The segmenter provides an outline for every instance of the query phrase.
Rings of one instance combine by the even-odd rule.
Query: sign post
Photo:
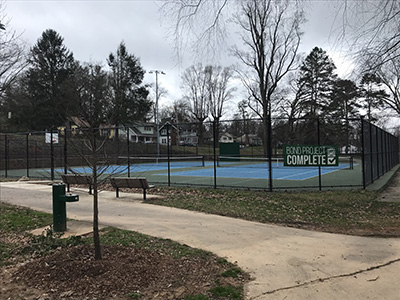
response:
[[[323,166],[321,167],[338,166],[339,164],[338,146],[316,145],[284,145],[284,166]]]

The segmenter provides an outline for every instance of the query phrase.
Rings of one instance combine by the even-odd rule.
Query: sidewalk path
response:
[[[255,278],[246,287],[246,299],[353,299],[400,299],[400,239],[386,239],[359,237],[316,232],[264,224],[236,219],[146,204],[141,201],[142,195],[121,193],[121,197],[117,199],[114,192],[101,192],[99,201],[100,213],[99,217],[101,225],[108,225],[169,239],[194,247],[208,250],[237,264]],[[41,185],[23,182],[2,182],[0,186],[0,201],[23,206],[51,213],[51,186]],[[79,192],[80,202],[67,203],[67,214],[69,218],[90,222],[92,218],[92,198],[83,190]]]

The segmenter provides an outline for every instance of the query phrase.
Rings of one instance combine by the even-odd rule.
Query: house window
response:
[[[167,135],[167,130],[166,129],[162,129],[161,131],[161,135]]]
[[[167,144],[167,139],[166,138],[162,138],[161,141],[162,144]]]
[[[144,129],[144,131],[152,131],[152,127],[150,126],[145,126]]]

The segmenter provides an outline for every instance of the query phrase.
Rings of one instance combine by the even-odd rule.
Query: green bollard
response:
[[[63,195],[64,197],[65,193],[65,184],[53,184],[53,228],[54,232],[65,232],[67,228],[66,227],[66,202],[61,200]]]

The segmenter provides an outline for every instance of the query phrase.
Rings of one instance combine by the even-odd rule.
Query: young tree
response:
[[[242,81],[248,91],[251,101],[250,106],[264,121],[264,127],[266,130],[264,136],[264,154],[271,150],[265,141],[268,141],[267,134],[270,134],[271,128],[271,119],[272,103],[279,84],[285,76],[296,68],[296,60],[302,34],[300,27],[305,21],[302,10],[292,2],[288,1],[256,0],[242,2],[241,10],[236,17],[237,23],[243,31],[242,38],[244,45],[247,50],[243,51],[238,48],[234,51],[234,55],[251,71],[251,74],[241,72]],[[256,110],[258,105],[261,109],[261,111]],[[268,156],[271,156],[271,151]]]
[[[79,85],[78,91],[79,107],[79,118],[86,124],[86,128],[81,131],[84,132],[86,144],[91,154],[89,158],[81,154],[92,171],[93,199],[93,237],[95,252],[95,260],[102,259],[98,224],[99,220],[98,216],[99,212],[98,197],[99,183],[103,181],[102,175],[109,166],[111,164],[104,153],[104,145],[106,137],[101,138],[99,143],[98,141],[100,137],[99,132],[99,127],[107,122],[107,118],[106,113],[110,98],[110,91],[108,81],[108,74],[104,71],[100,65],[94,65],[90,64],[80,67]]]
[[[151,111],[152,103],[148,98],[149,92],[146,87],[142,85],[143,78],[145,72],[142,67],[138,58],[133,55],[128,53],[125,45],[122,41],[115,54],[111,53],[107,61],[111,71],[110,78],[110,82],[112,94],[110,110],[108,113],[110,120],[116,126],[129,123],[135,121],[144,121]]]

